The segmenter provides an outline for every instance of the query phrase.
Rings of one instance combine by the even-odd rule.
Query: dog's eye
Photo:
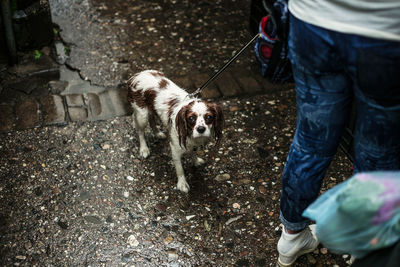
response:
[[[213,117],[211,115],[207,115],[206,118],[206,120],[211,120]]]
[[[190,116],[188,117],[189,121],[192,121],[193,122],[195,118],[193,117],[195,116]]]

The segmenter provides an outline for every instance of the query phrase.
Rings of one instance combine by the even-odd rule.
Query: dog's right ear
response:
[[[186,148],[186,141],[188,134],[188,128],[186,119],[186,115],[187,109],[184,107],[182,107],[177,114],[175,119],[175,123],[178,134],[179,142],[179,144],[182,148],[182,143],[185,148]]]

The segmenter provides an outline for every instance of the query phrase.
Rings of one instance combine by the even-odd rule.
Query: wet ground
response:
[[[223,65],[234,53],[250,40],[252,36],[249,31],[250,1],[227,0],[207,1],[169,1],[165,0],[155,1],[134,0],[129,1],[73,0],[50,0],[54,21],[62,26],[61,35],[64,41],[71,46],[70,58],[67,62],[73,69],[79,69],[82,76],[95,84],[99,84],[103,86],[116,86],[129,77],[133,73],[146,69],[155,69],[163,71],[169,78],[188,74],[192,72],[213,72]],[[248,68],[256,61],[249,48],[233,66]]]
[[[205,166],[197,168],[185,161],[185,170],[192,190],[187,195],[175,190],[176,179],[166,142],[150,138],[151,157],[141,161],[138,156],[138,142],[129,117],[118,118],[113,120],[69,125],[61,128],[54,127],[35,129],[3,135],[0,143],[1,163],[0,196],[1,208],[0,227],[2,235],[0,263],[8,266],[17,263],[22,265],[115,266],[126,264],[140,266],[274,266],[277,254],[275,247],[280,234],[278,214],[279,210],[280,177],[294,127],[295,114],[293,90],[289,90],[273,96],[263,96],[244,99],[233,99],[222,102],[227,119],[222,145],[217,148],[209,147],[208,151],[199,153],[207,160]],[[299,259],[297,266],[346,266],[343,256],[333,256],[321,247],[316,252]],[[330,187],[350,175],[350,163],[339,153],[329,172],[323,189]]]
[[[279,218],[280,178],[295,125],[295,95],[292,89],[279,91],[274,94],[219,99],[226,117],[223,141],[219,147],[210,146],[204,151],[197,152],[207,161],[203,167],[194,167],[188,160],[183,163],[191,190],[187,195],[175,190],[176,178],[167,143],[148,136],[152,155],[146,160],[139,159],[137,137],[129,116],[105,121],[71,123],[63,127],[46,127],[0,134],[0,264],[6,266],[205,266],[275,266],[277,256],[276,245],[281,232]],[[71,56],[66,64],[79,70],[83,78],[104,86],[114,86],[123,82],[125,76],[142,68],[162,69],[167,75],[186,74],[193,69],[204,72],[219,66],[251,36],[248,31],[249,1],[133,1],[53,1],[59,15],[71,16],[71,29],[64,28],[63,40],[71,45]],[[347,266],[348,255],[333,255],[321,246],[316,251],[298,259],[296,266]],[[351,163],[339,152],[328,172],[323,187],[324,191],[351,175]],[[235,66],[251,69],[256,67],[253,53],[249,49]]]

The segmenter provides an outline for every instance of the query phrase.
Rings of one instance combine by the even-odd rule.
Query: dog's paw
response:
[[[203,165],[205,162],[206,161],[201,158],[197,157],[195,157],[194,160],[194,165],[197,167]]]
[[[146,158],[150,155],[150,151],[148,147],[141,147],[140,150],[140,156],[145,159]]]
[[[165,139],[168,137],[162,132],[158,132],[156,135],[157,138],[160,139]]]
[[[190,188],[187,182],[185,181],[187,180],[179,180],[176,187],[177,189],[185,193],[189,193],[188,192]]]

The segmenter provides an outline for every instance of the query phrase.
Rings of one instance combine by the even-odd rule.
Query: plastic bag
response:
[[[400,172],[371,172],[357,174],[348,180],[327,191],[321,196],[304,211],[303,216],[316,221],[316,234],[321,243],[327,248],[333,252],[351,254],[357,258],[361,258],[371,251],[390,246],[400,239]]]

